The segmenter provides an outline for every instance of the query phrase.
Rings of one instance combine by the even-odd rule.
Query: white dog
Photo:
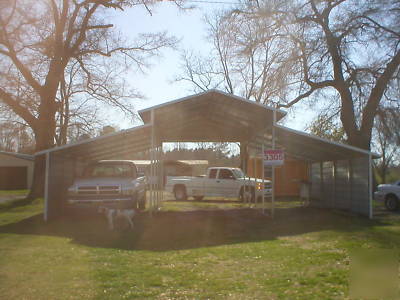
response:
[[[134,209],[120,209],[110,208],[103,206],[99,206],[98,211],[100,213],[104,213],[108,221],[109,228],[110,230],[114,230],[114,220],[118,218],[124,218],[127,222],[132,230],[134,226],[133,221],[133,217],[134,217],[136,213]]]

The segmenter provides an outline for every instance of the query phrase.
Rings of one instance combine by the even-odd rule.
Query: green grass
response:
[[[28,190],[0,190],[0,210],[8,209],[19,206],[23,206],[31,203],[32,201],[31,199],[27,199],[26,197],[28,193]]]
[[[371,221],[363,218],[335,213],[323,210],[294,207],[290,204],[279,203],[275,221],[263,216],[257,211],[246,209],[244,205],[235,202],[223,201],[183,202],[167,201],[157,216],[152,218],[146,214],[140,215],[136,221],[135,232],[123,231],[108,232],[104,220],[94,216],[61,218],[45,224],[42,220],[43,201],[36,200],[23,206],[0,210],[0,296],[4,299],[228,299],[342,299],[348,296],[349,252],[362,248],[397,248],[400,244],[400,219],[396,216]]]
[[[24,196],[28,194],[28,190],[0,190],[0,196]]]

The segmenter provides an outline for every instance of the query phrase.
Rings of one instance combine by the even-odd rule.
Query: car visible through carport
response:
[[[249,200],[253,201],[256,199],[261,200],[262,196],[267,197],[271,197],[272,186],[270,181],[247,177],[242,170],[238,168],[218,167],[212,167],[207,170],[207,175],[203,176],[193,177],[187,176],[170,178],[166,185],[166,190],[174,194],[177,201],[178,200],[185,200],[189,197],[192,197],[196,200],[200,200],[206,197],[220,197],[237,198],[244,201],[247,193]]]
[[[111,207],[126,208],[136,208],[145,209],[145,190],[146,184],[144,175],[139,177],[136,166],[132,161],[126,160],[103,160],[88,165],[85,169],[83,177],[75,179],[74,183],[68,188],[68,197],[67,202],[70,208],[88,208],[103,205]]]

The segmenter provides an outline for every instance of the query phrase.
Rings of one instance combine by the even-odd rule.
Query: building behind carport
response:
[[[209,165],[208,160],[179,160],[163,159],[163,176],[196,176],[200,175],[205,174],[206,170]],[[140,172],[146,174],[146,175],[150,173],[151,161],[149,160],[133,160],[139,171]]]
[[[275,136],[275,148],[280,148],[293,157],[306,161],[309,165],[311,184],[312,204],[324,207],[343,209],[372,217],[372,179],[371,164],[373,156],[370,152],[346,145],[333,142],[275,124],[287,114],[283,111],[216,90],[205,92],[155,106],[139,112],[144,125],[104,136],[40,152],[36,155],[46,155],[45,219],[62,214],[67,189],[73,179],[89,161],[116,158],[120,155],[126,157],[126,153],[149,152],[151,162],[159,162],[163,143],[176,142],[235,142],[240,143],[242,167],[246,169],[249,156],[261,156],[261,149],[271,148],[273,144],[272,140]],[[151,209],[157,209],[159,196],[154,185],[150,192]],[[151,175],[162,175],[162,171],[152,168]]]
[[[0,190],[10,190],[29,189],[32,183],[34,162],[34,157],[31,155],[19,153],[0,151]]]

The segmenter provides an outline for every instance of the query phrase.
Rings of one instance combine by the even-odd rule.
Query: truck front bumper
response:
[[[378,191],[374,192],[374,200],[377,201],[383,202],[385,199],[385,193],[381,191]]]
[[[110,203],[128,201],[133,201],[133,199],[131,198],[116,198],[112,199],[69,199],[66,201],[70,204],[85,204],[90,203],[97,204]]]
[[[67,206],[72,209],[95,209],[100,206],[106,206],[110,208],[131,208],[135,206],[137,200],[135,198],[129,197],[106,198],[90,198],[88,199],[76,197],[77,198],[71,198],[67,199]]]

